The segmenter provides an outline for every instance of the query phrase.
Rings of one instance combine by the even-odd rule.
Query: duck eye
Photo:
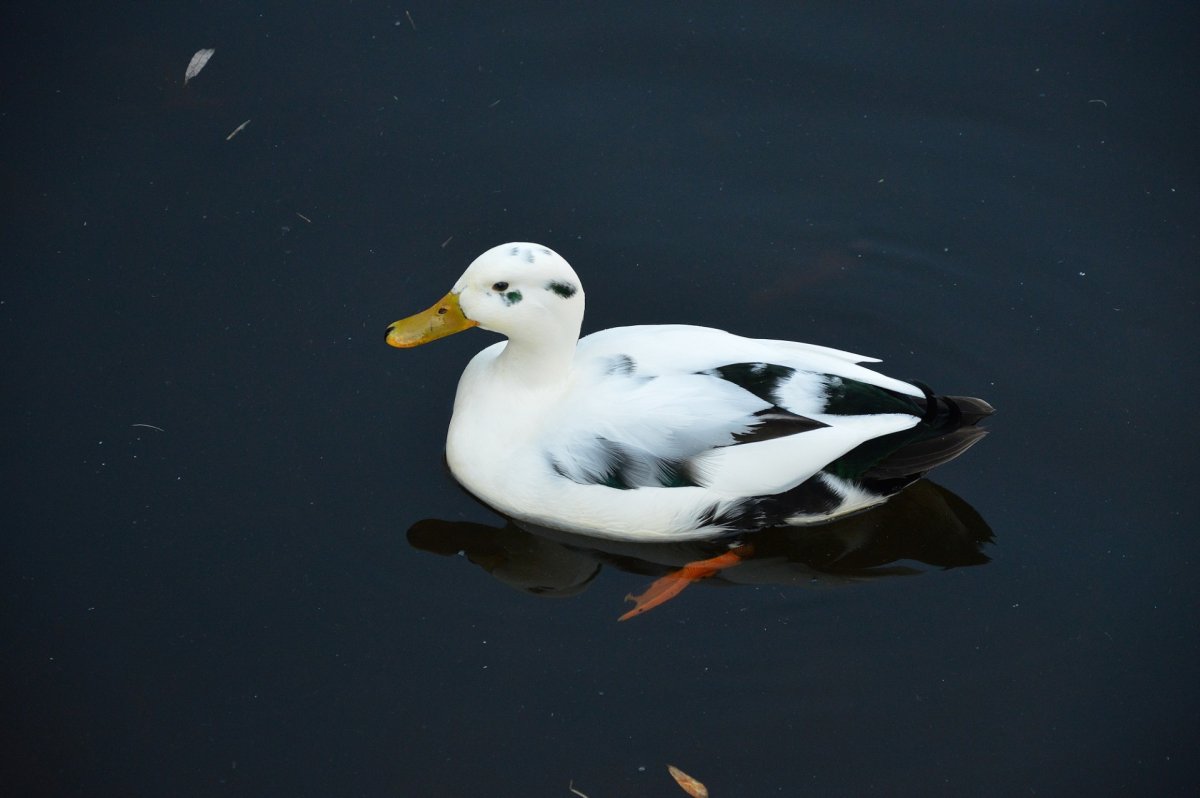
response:
[[[493,284],[492,289],[498,292],[502,292],[508,289],[509,283],[505,281],[500,281]]]

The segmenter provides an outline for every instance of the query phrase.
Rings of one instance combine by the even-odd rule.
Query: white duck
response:
[[[677,325],[619,327],[579,338],[585,297],[576,273],[560,255],[536,243],[510,243],[490,249],[474,261],[444,298],[430,309],[390,325],[387,340],[394,347],[413,347],[476,325],[508,337],[476,354],[461,376],[445,451],[451,472],[474,495],[508,516],[537,525],[593,536],[629,540],[662,541],[732,536],[773,525],[818,523],[873,506],[964,451],[986,433],[975,425],[993,409],[980,399],[935,396],[924,387],[884,376],[857,364],[877,360],[811,344],[745,338],[711,328]]]

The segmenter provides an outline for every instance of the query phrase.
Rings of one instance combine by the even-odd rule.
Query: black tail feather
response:
[[[953,406],[956,410],[960,423],[971,426],[975,425],[995,412],[994,407],[984,400],[975,397],[955,396],[943,396],[938,398],[940,402]]]
[[[976,425],[996,411],[984,400],[972,397],[936,395],[925,386],[918,384],[926,394],[925,401],[917,400],[922,407],[922,420],[915,427],[864,443],[830,465],[827,470],[837,475],[858,481],[866,487],[886,495],[894,493],[921,477],[930,470],[959,456],[986,435],[988,431]]]
[[[918,477],[938,466],[958,457],[987,434],[987,430],[974,426],[966,426],[931,438],[912,442],[891,453],[864,473],[863,479],[894,479],[908,477]]]

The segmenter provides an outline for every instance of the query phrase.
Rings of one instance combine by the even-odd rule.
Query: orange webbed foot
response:
[[[617,619],[623,621],[646,612],[668,601],[678,595],[692,582],[712,576],[720,571],[736,565],[751,554],[752,550],[749,545],[743,545],[715,557],[688,563],[681,568],[657,579],[641,595],[628,594],[625,601],[634,601],[634,606]]]

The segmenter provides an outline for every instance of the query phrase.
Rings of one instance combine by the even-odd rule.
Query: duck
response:
[[[586,293],[572,265],[548,246],[516,241],[491,248],[475,259],[444,297],[428,309],[390,324],[385,341],[394,348],[416,347],[475,327],[505,336],[472,357],[459,380],[446,440],[445,458],[453,477],[470,493],[505,516],[532,525],[590,537],[635,542],[730,541],[730,551],[681,575],[699,579],[735,562],[749,535],[765,528],[818,524],[869,510],[970,448],[987,433],[979,423],[995,411],[984,399],[936,394],[922,383],[898,380],[864,366],[880,360],[820,345],[745,337],[709,327],[674,324],[615,327],[581,337]]]

